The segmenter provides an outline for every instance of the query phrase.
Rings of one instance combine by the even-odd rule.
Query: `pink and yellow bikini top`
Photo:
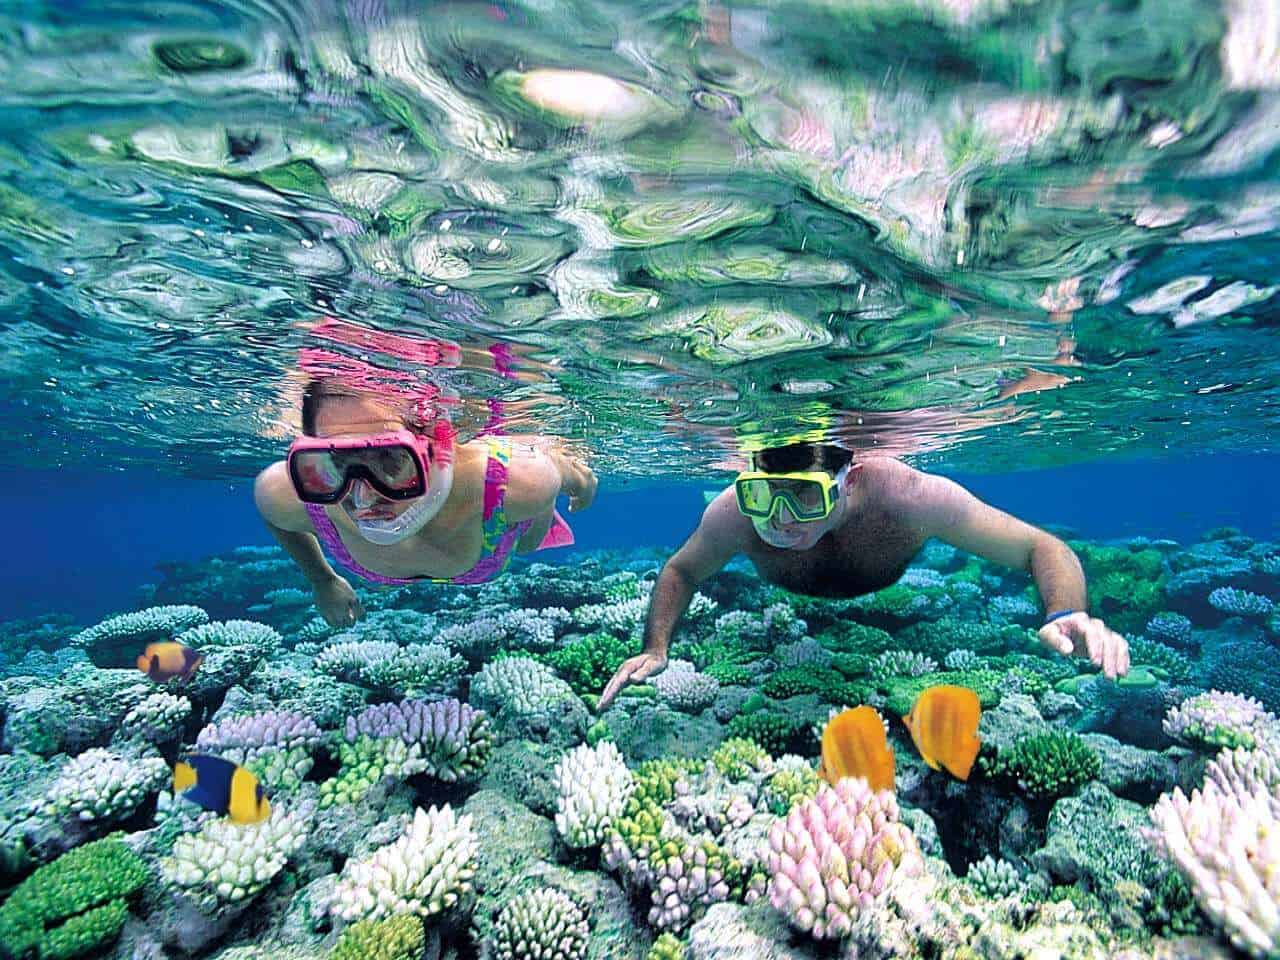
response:
[[[505,516],[504,505],[509,476],[511,445],[509,440],[489,438],[487,442],[489,454],[486,466],[483,500],[483,538],[480,558],[470,570],[451,578],[418,577],[408,578],[388,577],[369,570],[356,561],[342,540],[335,525],[320,504],[304,504],[318,538],[337,563],[351,573],[369,582],[381,584],[406,584],[422,581],[463,585],[483,583],[495,579],[507,568],[516,544],[533,522],[530,518],[510,525]],[[537,549],[573,544],[573,534],[557,511],[551,527]]]

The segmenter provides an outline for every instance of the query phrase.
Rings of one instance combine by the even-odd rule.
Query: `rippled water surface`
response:
[[[155,462],[187,473],[249,475],[291,435],[311,349],[455,389],[475,425],[499,411],[509,429],[558,432],[592,448],[605,469],[643,474],[701,470],[730,459],[745,443],[820,433],[970,468],[1215,449],[1266,450],[1280,417],[1277,312],[1280,206],[1280,10],[1273,1],[1017,2],[1010,0],[790,0],[786,3],[516,2],[394,5],[373,0],[241,3],[8,3],[0,20],[0,372],[7,462]],[[424,366],[423,346],[443,340],[447,363]]]

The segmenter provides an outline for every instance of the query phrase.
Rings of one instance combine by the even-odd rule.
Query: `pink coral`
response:
[[[770,830],[768,860],[770,900],[774,907],[787,916],[792,925],[818,939],[839,938],[849,934],[859,913],[877,905],[895,880],[919,875],[925,866],[913,833],[899,821],[897,801],[889,791],[873,792],[864,779],[844,778],[834,787],[823,785],[814,797],[793,807],[787,817],[776,822]]]

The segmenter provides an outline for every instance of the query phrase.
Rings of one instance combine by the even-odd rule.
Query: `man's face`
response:
[[[775,548],[802,551],[812,549],[823,536],[838,526],[843,512],[838,500],[830,514],[823,519],[803,522],[796,519],[786,503],[782,503],[769,520],[752,519],[757,535],[764,541]],[[836,479],[831,473],[823,469],[819,463],[808,468],[812,471],[825,473],[829,478]],[[838,475],[842,487],[846,474],[842,473]],[[845,492],[841,489],[842,498]]]

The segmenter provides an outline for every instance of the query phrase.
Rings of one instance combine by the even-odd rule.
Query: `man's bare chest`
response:
[[[808,551],[777,550],[761,542],[747,554],[765,580],[795,592],[816,596],[853,597],[876,591],[895,583],[923,544],[923,538],[895,524],[882,522],[865,522],[843,528],[828,535]]]

